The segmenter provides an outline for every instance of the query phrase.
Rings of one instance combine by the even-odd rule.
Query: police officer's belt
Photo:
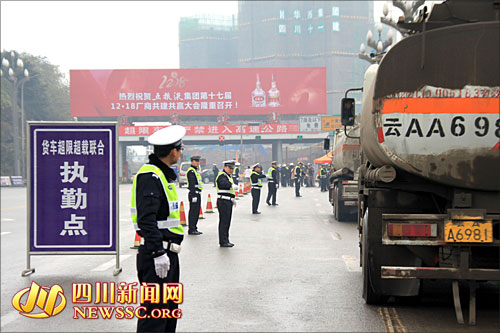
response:
[[[259,186],[252,186],[253,189],[259,189],[259,190],[263,187]]]
[[[178,244],[166,241],[163,241],[163,245],[164,249],[174,253],[180,253],[181,249],[181,245]],[[140,245],[145,245],[145,241],[144,238],[141,238],[140,243]],[[170,245],[168,244],[170,243]]]
[[[222,195],[218,195],[218,198],[231,201],[234,202],[235,200],[236,199],[226,196]]]

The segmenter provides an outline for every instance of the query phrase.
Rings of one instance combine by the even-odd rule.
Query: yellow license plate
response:
[[[451,242],[455,243],[459,242],[476,243],[489,243],[493,242],[492,227],[492,223],[488,222],[466,221],[454,222],[448,221],[445,226],[445,235],[444,233],[445,242]]]

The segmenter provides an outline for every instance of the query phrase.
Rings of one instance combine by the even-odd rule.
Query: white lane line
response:
[[[347,255],[343,255],[342,258],[343,259],[348,271],[351,272],[359,272],[361,271],[361,267],[359,267],[359,260],[353,256]]]
[[[2,316],[1,317],[0,319],[2,328],[7,325],[23,316],[18,313],[20,312],[16,311],[12,311]]]
[[[11,234],[11,232],[1,232],[1,236]]]
[[[91,271],[96,272],[106,271],[108,269],[116,265],[116,258],[114,258],[91,270]],[[130,257],[132,256],[130,255],[121,255],[120,258],[120,263],[121,263]]]
[[[342,239],[341,235],[337,232],[332,232],[330,233],[333,240],[340,240]]]
[[[1,221],[4,222],[8,222],[15,221],[15,219],[7,218],[2,218]]]

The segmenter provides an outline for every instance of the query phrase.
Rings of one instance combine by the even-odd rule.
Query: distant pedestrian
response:
[[[214,187],[216,187],[216,179],[219,173],[219,170],[216,164],[213,164],[213,168],[212,169],[214,176]]]
[[[267,176],[268,180],[268,195],[266,201],[267,204],[270,205],[277,206],[276,199],[278,178],[278,173],[276,168],[277,166],[277,162],[273,161],[271,166],[268,170]],[[272,203],[270,202],[272,199]]]
[[[201,194],[203,187],[202,179],[201,175],[199,171],[200,161],[200,156],[191,156],[191,165],[188,169],[186,174],[188,188],[189,192],[188,195],[189,203],[188,226],[189,224],[188,234],[193,235],[202,235],[202,232],[198,231],[197,226],[200,214],[201,206]]]
[[[259,205],[262,186],[262,180],[260,180],[267,177],[262,172],[262,167],[257,163],[253,165],[253,170],[250,177],[252,189],[251,188],[252,200],[252,214],[260,214],[262,213],[257,210]]]
[[[217,197],[217,208],[219,212],[219,224],[218,228],[219,238],[219,243],[220,247],[232,247],[235,245],[229,241],[229,232],[232,215],[233,205],[236,205],[235,196],[235,190],[237,187],[233,182],[232,174],[235,167],[236,161],[232,160],[222,162],[225,168],[218,175],[216,179]]]
[[[301,181],[302,177],[302,173],[303,173],[301,168],[303,165],[302,161],[301,163],[300,161],[299,164],[295,167],[294,172],[295,187],[295,191],[296,197],[301,197],[300,192]]]
[[[326,165],[322,165],[321,170],[320,168],[319,182],[320,180],[321,192],[329,191],[328,190],[327,185],[328,187],[328,181],[327,177],[328,173],[327,167]]]
[[[244,176],[246,181],[248,182],[250,181],[250,177],[252,172],[252,168],[251,170],[250,166],[247,166],[247,170],[246,168]]]

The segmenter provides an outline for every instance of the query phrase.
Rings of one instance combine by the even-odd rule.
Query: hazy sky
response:
[[[178,46],[178,23],[180,17],[201,14],[209,14],[226,15],[237,14],[237,1],[56,1],[1,1],[1,49],[25,52],[38,56],[45,56],[52,64],[59,65],[61,70],[68,77],[69,69],[167,68],[179,68]],[[375,5],[375,18],[380,17],[383,1],[377,1]]]

